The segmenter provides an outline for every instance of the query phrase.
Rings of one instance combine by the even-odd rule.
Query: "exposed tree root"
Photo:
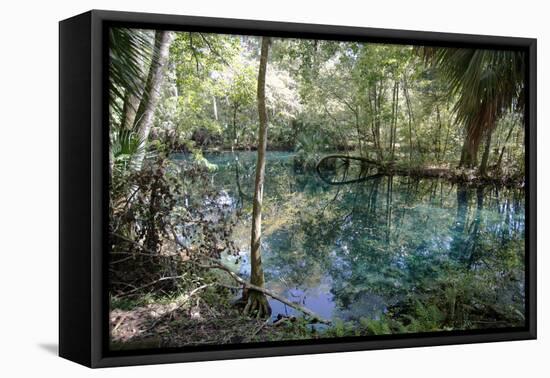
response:
[[[248,290],[248,297],[247,302],[244,308],[243,313],[248,316],[254,316],[258,318],[265,318],[271,316],[271,308],[264,293],[251,289],[253,290]]]
[[[245,288],[249,290],[249,293],[256,292],[264,294],[299,311],[310,317],[320,323],[331,324],[330,321],[325,319],[318,315],[314,312],[298,304],[290,301],[282,296],[262,287],[257,286],[250,283],[246,281],[233,272],[229,268],[213,259],[208,260],[212,262],[206,265],[196,264],[203,268],[214,268],[222,270],[229,274],[231,277]],[[247,303],[248,306],[248,300]]]
[[[252,284],[243,279],[226,266],[215,259],[205,256],[201,257],[209,262],[204,264],[191,260],[185,260],[181,262],[197,265],[195,266],[206,269],[217,269],[222,270],[227,273],[230,277],[238,283],[244,288],[248,289],[249,297],[245,306],[248,314],[254,314],[259,312],[261,314],[267,313],[269,317],[271,310],[265,296],[268,296],[297,310],[308,316],[319,323],[332,324],[329,320],[324,319],[316,313],[269,290]],[[148,249],[140,243],[131,239],[118,234],[112,234],[112,235],[132,243],[143,251],[145,256],[170,258],[179,256],[176,255],[160,255]],[[258,296],[262,297],[265,302],[265,307],[260,306],[263,299],[253,298]],[[177,241],[173,242],[181,246]]]

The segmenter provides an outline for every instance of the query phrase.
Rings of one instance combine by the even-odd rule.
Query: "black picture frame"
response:
[[[214,18],[94,10],[59,22],[59,220],[59,356],[90,367],[102,367],[288,355],[394,348],[536,339],[536,48],[536,39],[335,26]],[[107,65],[107,29],[115,25],[141,28],[324,39],[415,44],[437,46],[517,49],[525,52],[527,59],[525,132],[526,174],[526,324],[524,328],[471,331],[436,332],[421,334],[380,336],[364,338],[344,338],[325,340],[232,345],[156,350],[110,352],[108,348],[108,301],[105,253],[109,252],[106,235],[108,198]]]

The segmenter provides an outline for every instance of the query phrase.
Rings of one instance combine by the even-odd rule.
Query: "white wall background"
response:
[[[419,0],[334,1],[263,0],[170,0],[87,0],[66,2],[7,0],[1,4],[0,37],[0,221],[0,375],[4,377],[37,376],[174,377],[210,377],[240,377],[258,373],[263,377],[338,377],[345,376],[404,377],[503,377],[542,376],[550,372],[548,312],[549,274],[547,253],[550,201],[545,194],[549,192],[550,132],[546,127],[549,80],[550,23],[544,1],[464,0],[450,2]],[[539,232],[539,341],[531,341],[302,356],[109,369],[92,371],[56,357],[57,334],[58,160],[58,21],[93,8],[119,10],[348,25],[357,26],[534,37],[538,38]]]

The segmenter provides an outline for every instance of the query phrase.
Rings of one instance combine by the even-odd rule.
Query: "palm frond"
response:
[[[147,75],[147,68],[151,60],[153,49],[153,41],[151,32],[137,29],[117,28],[111,28],[109,31],[109,87],[110,103],[114,112],[121,114],[122,110],[121,104],[127,94],[131,94],[139,98],[144,88]]]
[[[454,109],[457,122],[464,124],[470,137],[479,142],[483,133],[495,127],[497,120],[505,110],[512,108],[519,112],[523,112],[524,100],[524,83],[525,61],[524,54],[516,51],[492,50],[461,48],[447,48],[425,47],[420,49],[420,53],[428,64],[435,66],[446,79],[448,92],[458,97]]]
[[[146,152],[146,144],[139,134],[133,130],[122,128],[118,128],[111,133],[111,151],[113,162],[113,170],[120,174],[124,172],[140,169],[139,162]]]

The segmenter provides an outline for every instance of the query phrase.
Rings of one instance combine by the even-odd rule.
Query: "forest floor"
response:
[[[278,319],[274,322],[271,318],[259,319],[243,316],[239,308],[225,305],[215,306],[197,298],[190,301],[155,302],[145,305],[127,309],[115,308],[110,313],[111,348],[115,350],[142,349],[176,347],[195,345],[211,345],[254,342],[309,338],[315,338],[317,333],[301,319],[291,318]]]

